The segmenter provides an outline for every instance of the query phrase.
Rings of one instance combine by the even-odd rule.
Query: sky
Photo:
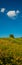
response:
[[[22,0],[0,0],[0,37],[6,37],[10,35],[11,34],[12,34],[16,37],[22,37]]]

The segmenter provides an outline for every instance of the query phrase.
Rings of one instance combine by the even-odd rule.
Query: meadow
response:
[[[14,38],[8,37],[10,38],[0,38],[0,65],[22,65],[22,38]]]

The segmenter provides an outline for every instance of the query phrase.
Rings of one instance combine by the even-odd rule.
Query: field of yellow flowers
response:
[[[22,65],[22,38],[0,38],[0,65]]]

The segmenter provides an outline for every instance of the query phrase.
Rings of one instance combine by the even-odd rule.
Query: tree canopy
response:
[[[9,35],[11,36],[9,37],[14,38],[14,35],[12,34]]]

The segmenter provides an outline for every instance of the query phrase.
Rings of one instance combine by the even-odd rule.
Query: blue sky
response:
[[[22,0],[0,0],[0,37],[6,37],[10,34],[12,34],[16,37],[22,37]]]

